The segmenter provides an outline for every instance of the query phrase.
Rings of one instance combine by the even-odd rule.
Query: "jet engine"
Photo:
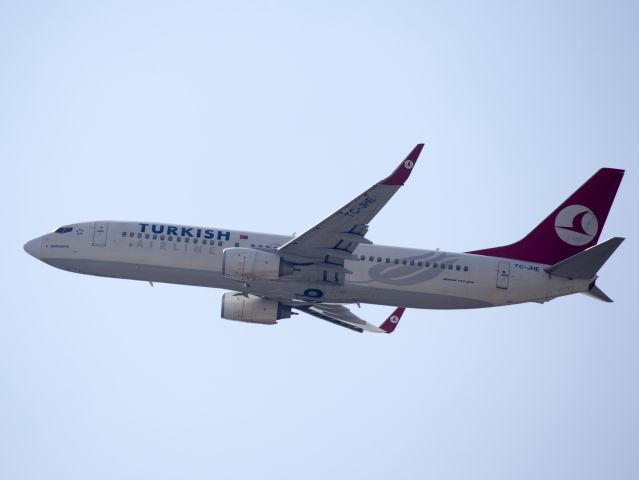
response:
[[[267,324],[271,325],[276,324],[278,320],[291,317],[291,307],[282,304],[275,300],[267,299],[252,295],[247,295],[230,292],[226,292],[222,298],[222,302],[221,315],[223,319],[252,323]]]
[[[234,247],[223,250],[223,265],[222,272],[225,277],[233,280],[242,281],[275,280],[281,276],[293,273],[293,269],[292,265],[285,261],[276,253],[248,248]]]

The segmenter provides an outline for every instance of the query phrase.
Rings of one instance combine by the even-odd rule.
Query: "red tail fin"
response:
[[[622,169],[602,168],[585,183],[523,239],[510,245],[473,251],[466,253],[507,258],[552,265],[597,244],[600,235],[624,173]]]

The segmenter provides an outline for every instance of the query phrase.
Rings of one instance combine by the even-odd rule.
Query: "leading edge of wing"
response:
[[[406,181],[410,175],[425,144],[417,144],[400,164],[390,175],[374,185],[325,219],[303,233],[292,239],[278,249],[279,253],[295,263],[304,263],[296,260],[300,257],[304,259],[318,261],[329,255],[335,250],[342,250],[342,254],[352,253],[359,243],[372,243],[364,237],[368,230],[368,223],[375,217],[388,201]],[[344,265],[341,257],[329,261],[333,264]]]

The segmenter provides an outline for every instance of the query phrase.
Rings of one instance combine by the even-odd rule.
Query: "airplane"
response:
[[[607,303],[612,301],[596,284],[598,271],[625,239],[616,237],[597,243],[625,170],[609,168],[600,169],[528,234],[514,244],[459,253],[379,245],[366,238],[371,221],[411,175],[424,145],[419,143],[391,174],[303,233],[293,236],[256,233],[250,231],[149,222],[94,221],[66,225],[26,243],[23,249],[34,257],[54,267],[72,272],[107,277],[226,289],[221,301],[221,317],[228,320],[271,325],[301,312],[357,332],[392,333],[406,308],[433,309],[469,309],[534,302],[543,303],[558,297],[581,292]],[[355,315],[347,306],[363,304],[398,306],[379,327]]]

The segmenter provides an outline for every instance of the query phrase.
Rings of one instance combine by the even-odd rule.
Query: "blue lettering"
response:
[[[146,224],[140,223],[139,228],[141,233],[147,233],[150,226],[150,231],[155,234],[161,234],[166,231],[166,235],[171,235],[195,238],[216,239],[216,231],[213,229],[206,229],[191,227],[182,227],[159,224]],[[223,240],[230,241],[231,232],[227,232],[217,231],[217,240]]]

